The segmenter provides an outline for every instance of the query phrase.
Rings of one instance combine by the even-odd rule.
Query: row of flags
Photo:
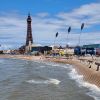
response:
[[[81,31],[82,31],[84,27],[84,23],[82,23],[81,27]],[[68,34],[69,34],[71,30],[71,25],[68,29]],[[58,37],[59,33],[57,32],[55,36],[56,37]]]

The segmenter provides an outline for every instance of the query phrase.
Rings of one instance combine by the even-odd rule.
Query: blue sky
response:
[[[71,45],[77,45],[79,36],[81,23],[85,22],[85,26],[82,32],[81,37],[81,45],[84,44],[100,43],[100,4],[99,0],[1,0],[0,3],[0,44],[2,44],[2,47],[1,45],[0,49],[17,48],[20,46],[25,44],[26,32],[26,20],[28,12],[30,12],[32,17],[32,23],[33,35],[34,43],[38,44],[47,45],[53,45],[54,41],[54,37],[56,32],[59,32],[59,35],[57,39],[56,40],[56,45],[64,45],[68,44],[66,42]],[[70,25],[72,27],[72,31],[70,33],[67,42],[67,30]]]
[[[0,3],[0,11],[7,11],[5,12],[13,11],[17,11],[23,14],[25,14],[30,11],[33,15],[34,14],[42,12],[49,12],[51,14],[56,14],[62,11],[63,13],[63,11],[68,12],[72,10],[73,9],[77,8],[81,6],[89,3],[96,2],[96,0],[1,0]],[[98,0],[97,1],[98,3]]]

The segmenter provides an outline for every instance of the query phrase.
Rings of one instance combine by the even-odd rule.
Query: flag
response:
[[[71,30],[71,27],[68,28],[68,34]]]
[[[56,36],[57,38],[59,33],[57,31]]]
[[[84,23],[82,23],[81,27],[81,31],[84,27]]]

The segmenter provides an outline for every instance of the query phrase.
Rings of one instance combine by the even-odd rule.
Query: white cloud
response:
[[[86,33],[87,29],[91,30],[91,28],[95,28],[95,24],[96,25],[100,24],[100,11],[99,6],[100,8],[100,3],[90,3],[92,4],[87,4],[80,7],[81,8],[74,9],[70,12],[60,12],[60,13],[53,16],[50,16],[50,14],[45,12],[39,13],[33,16],[32,15],[32,20],[33,38],[35,43],[44,44],[51,44],[51,46],[54,42],[54,37],[56,32],[58,32],[60,33],[56,41],[57,44],[62,45],[60,44],[66,45],[67,29],[70,26],[72,26],[72,30],[70,34],[69,35],[69,44],[74,45],[75,45],[79,42],[78,41],[80,30],[80,26],[83,21],[85,24],[85,28],[83,31],[81,39],[81,44],[98,43],[100,43],[100,32],[90,32],[92,31],[87,32]],[[2,43],[4,45],[10,45],[10,47],[15,47],[19,45],[21,45],[25,43],[27,27],[26,23],[26,19],[25,16],[22,16],[17,13],[10,13],[12,14],[5,13],[4,15],[0,15],[0,43]],[[12,45],[14,46],[11,46]]]
[[[80,43],[81,45],[88,44],[96,44],[100,43],[100,32],[91,32],[87,33],[89,32],[85,33],[83,33],[85,32],[81,33],[81,35],[78,33],[70,33],[68,36],[68,41],[67,38],[67,34],[60,35],[59,40],[58,42],[57,40],[58,44],[60,40],[62,43],[63,44],[67,44],[67,43],[71,45],[78,45],[79,43],[79,37],[80,39]]]
[[[99,10],[100,6],[100,3],[90,3],[92,4],[87,4],[80,7],[81,8],[73,9],[72,12],[65,13],[67,12],[59,13],[57,16],[57,17],[62,18],[64,22],[65,22],[69,25],[73,26],[75,28],[79,28],[80,25],[83,21],[86,25],[86,27],[89,26],[96,24],[100,24],[100,8]]]
[[[37,17],[43,17],[41,18],[45,17],[48,17],[49,15],[49,13],[45,12],[40,13],[36,14]]]

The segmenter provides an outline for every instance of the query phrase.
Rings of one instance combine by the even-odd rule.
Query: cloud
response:
[[[62,12],[57,15],[57,17],[63,19],[63,21],[69,25],[73,26],[75,28],[79,28],[80,24],[83,22],[87,25],[87,27],[91,26],[90,27],[96,24],[100,24],[100,11],[99,6],[100,8],[100,3],[90,3],[92,4],[87,4],[80,7],[81,8],[74,9],[70,12],[66,13],[67,12]]]
[[[7,13],[8,14],[1,15],[0,18],[0,42],[1,46],[0,49],[3,48],[3,49],[7,49],[7,47],[10,48],[17,48],[18,45],[16,44],[22,44],[23,42],[23,38],[25,38],[25,36],[24,36],[26,33],[26,24],[22,17],[18,15],[16,16],[12,14],[11,15]]]
[[[96,28],[97,27],[95,26],[100,24],[100,11],[99,6],[100,8],[100,3],[89,3],[91,4],[82,5],[81,7],[73,9],[72,11],[68,12],[59,12],[58,14],[51,16],[51,14],[46,12],[42,12],[34,15],[32,17],[32,21],[33,39],[34,43],[36,43],[48,45],[52,45],[54,42],[54,37],[56,32],[59,32],[59,35],[57,39],[56,40],[56,44],[62,45],[66,45],[67,41],[66,39],[67,35],[67,30],[70,25],[72,28],[72,30],[70,34],[69,35],[69,44],[74,45],[75,45],[79,42],[78,41],[80,30],[81,23],[84,22],[85,24],[84,30],[83,30],[81,38],[81,44],[98,43],[100,43],[100,31],[96,31],[92,32],[91,30]],[[27,24],[26,19],[27,15],[23,16],[17,12],[15,13],[5,13],[2,15],[0,15],[0,44],[2,44],[2,47],[6,48],[8,47],[4,45],[7,45],[12,48],[17,48],[25,43],[27,28]]]
[[[56,41],[58,44],[61,43],[62,45],[66,44],[75,45],[79,45],[79,37],[80,39],[80,44],[82,45],[86,44],[84,45],[89,44],[96,44],[100,43],[100,32],[94,32],[96,33],[92,32],[87,32],[85,33],[81,33],[81,35],[78,33],[70,33],[68,36],[68,41],[67,38],[67,34],[63,34],[63,37],[61,34],[58,40]],[[60,42],[59,42],[59,41],[60,41]]]
[[[40,13],[36,14],[37,17],[41,17],[42,18],[50,16],[49,15],[49,13],[45,12]]]

